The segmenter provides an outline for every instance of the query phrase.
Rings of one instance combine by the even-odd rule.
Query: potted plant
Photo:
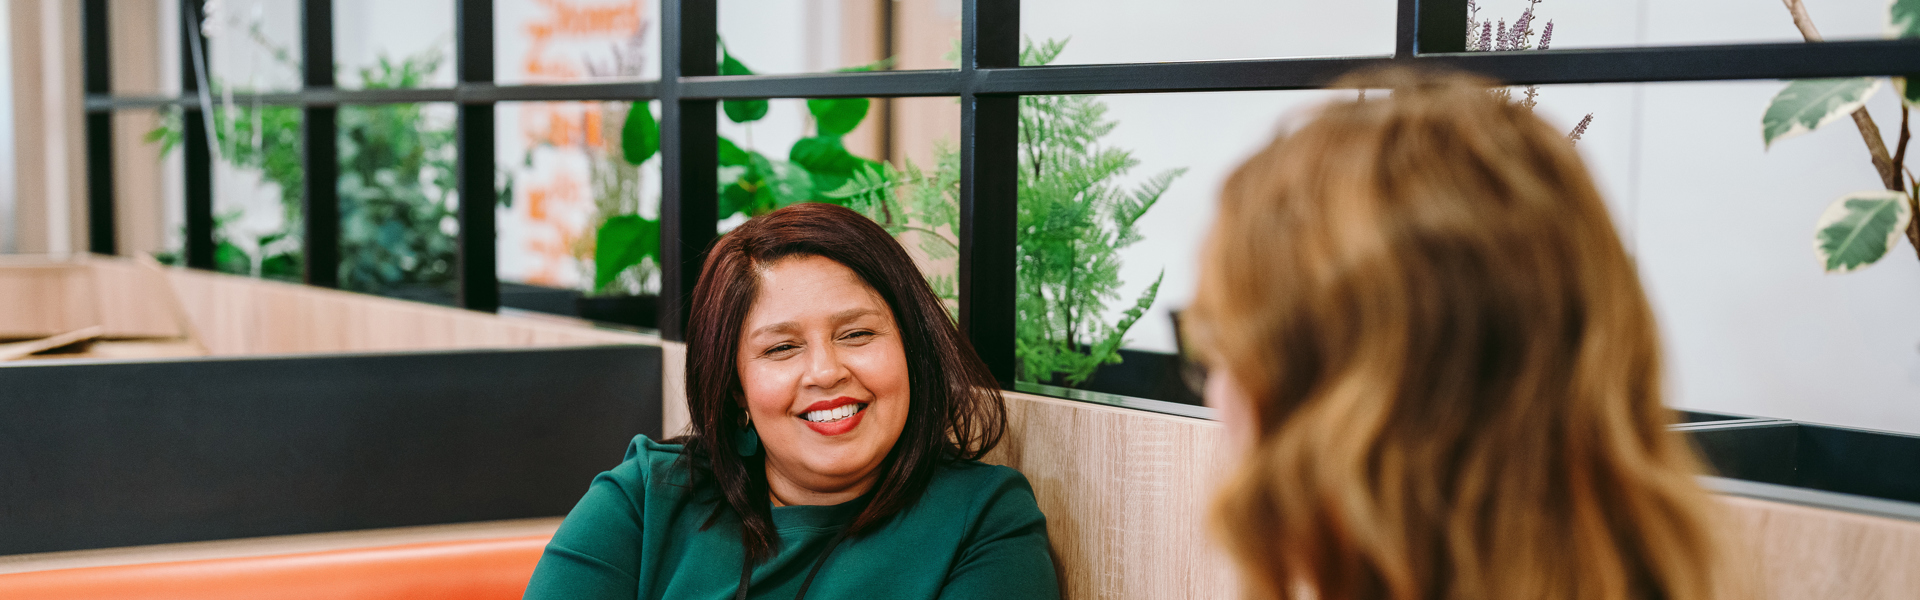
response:
[[[591,290],[576,301],[579,316],[592,320],[649,328],[658,327],[657,275],[660,256],[660,221],[642,216],[638,210],[640,179],[639,167],[659,153],[660,131],[647,101],[638,101],[630,105],[624,118],[602,119],[606,123],[622,123],[617,145],[607,148],[606,155],[593,162],[592,180],[594,187],[598,225],[591,243],[593,281]]]

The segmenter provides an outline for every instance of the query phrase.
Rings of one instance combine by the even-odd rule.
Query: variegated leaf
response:
[[[1844,78],[1840,79],[1810,79],[1793,81],[1774,97],[1763,118],[1763,137],[1768,148],[1775,141],[1810,132],[1830,122],[1843,117],[1863,105],[1880,84],[1878,78]]]
[[[1818,223],[1815,244],[1816,253],[1828,273],[1845,273],[1873,264],[1885,256],[1904,233],[1912,216],[1906,194],[1885,189],[1851,193],[1837,200],[1826,209]]]

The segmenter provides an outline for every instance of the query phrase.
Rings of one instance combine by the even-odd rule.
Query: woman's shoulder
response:
[[[682,444],[657,441],[644,434],[634,436],[630,442],[621,464],[607,473],[617,479],[643,487],[652,482],[684,479],[686,447]]]
[[[1030,484],[1023,474],[1010,467],[985,463],[975,460],[954,460],[941,462],[930,479],[924,498],[940,504],[963,503],[970,512],[1024,511],[1029,509],[1038,514],[1038,507]],[[949,505],[948,510],[962,507]]]

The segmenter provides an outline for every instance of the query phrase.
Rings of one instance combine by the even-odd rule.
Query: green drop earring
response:
[[[735,435],[736,450],[741,457],[750,457],[758,453],[760,448],[760,439],[757,431],[753,426],[750,413],[745,416],[745,421]]]

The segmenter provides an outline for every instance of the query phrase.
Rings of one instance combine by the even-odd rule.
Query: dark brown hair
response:
[[[995,380],[961,334],[905,250],[879,225],[849,208],[804,202],[753,219],[722,237],[707,258],[690,302],[685,379],[692,431],[675,441],[685,444],[693,488],[717,489],[742,522],[742,539],[749,561],[763,560],[778,541],[772,525],[763,454],[742,458],[734,443],[744,421],[737,357],[741,329],[757,295],[761,271],[782,258],[820,256],[848,267],[880,295],[894,315],[904,349],[909,378],[910,402],[905,428],[881,466],[867,505],[847,529],[854,536],[916,502],[940,461],[977,459],[998,443],[1005,430],[1005,405]]]

